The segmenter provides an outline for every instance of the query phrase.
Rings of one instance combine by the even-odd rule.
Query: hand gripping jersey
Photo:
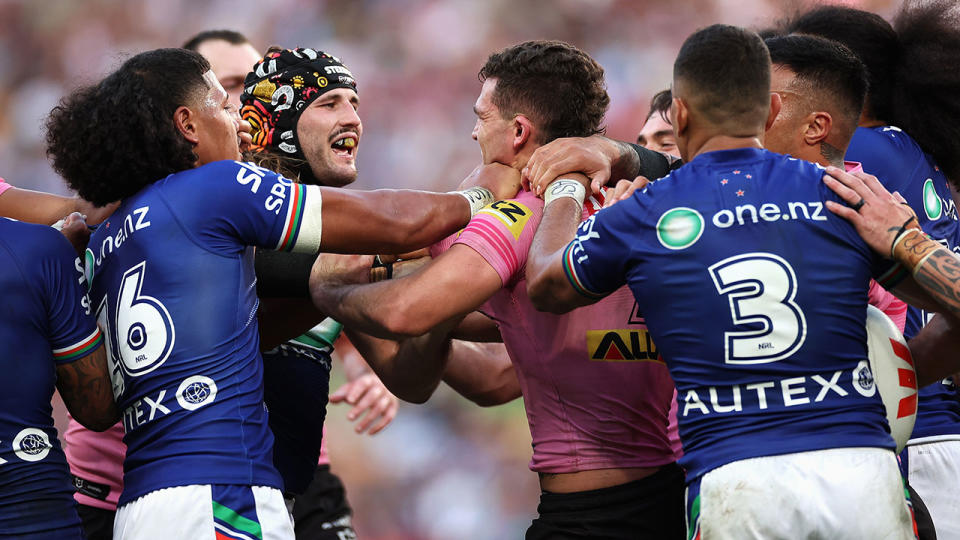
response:
[[[925,233],[955,252],[960,252],[960,223],[946,178],[933,161],[906,133],[893,126],[857,128],[847,152],[847,158],[862,162],[864,169],[877,177],[890,192],[899,191],[912,207]],[[919,390],[918,413],[912,439],[916,443],[920,439],[960,439],[960,392],[949,378]],[[904,336],[910,340],[926,323],[933,314],[911,306],[908,310]]]
[[[667,418],[673,387],[657,346],[651,339],[626,287],[599,303],[561,316],[536,311],[526,294],[525,263],[532,239],[542,216],[543,201],[529,192],[521,192],[516,199],[497,202],[480,211],[455,241],[475,249],[499,274],[504,285],[481,310],[498,323],[506,348],[517,369],[533,443],[532,471],[551,473],[566,473],[605,468],[656,467],[676,461],[667,434]],[[601,205],[594,199],[585,205],[585,213]]]
[[[280,479],[271,462],[272,440],[263,403],[263,370],[260,356],[252,246],[316,253],[320,243],[320,189],[296,184],[269,171],[243,162],[221,161],[168,176],[127,199],[91,236],[85,268],[91,287],[91,301],[107,340],[114,390],[122,414],[127,450],[120,506],[144,494],[167,487],[200,484],[230,484],[281,487]]]
[[[756,148],[708,152],[627,200],[603,210],[582,224],[566,252],[565,265],[572,284],[585,295],[603,295],[628,283],[678,388],[678,416],[688,482],[717,466],[747,458],[841,447],[893,447],[882,404],[867,363],[865,323],[868,282],[873,275],[882,285],[905,273],[897,266],[874,255],[849,223],[827,211],[823,200],[838,200],[822,182],[822,167]]]
[[[0,367],[4,374],[0,382],[0,526],[0,535],[21,536],[46,533],[52,538],[73,538],[66,529],[79,527],[67,464],[53,424],[51,403],[56,381],[55,366],[76,361],[88,355],[101,344],[102,340],[83,287],[82,266],[66,239],[53,228],[0,219],[0,296],[3,300],[4,314],[0,322]]]

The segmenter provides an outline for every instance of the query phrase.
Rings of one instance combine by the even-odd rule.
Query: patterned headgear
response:
[[[356,82],[351,73],[336,57],[308,48],[296,48],[267,53],[246,76],[244,83],[244,91],[240,98],[242,102],[241,117],[251,123],[253,144],[258,149],[272,148],[290,156],[305,159],[297,137],[297,125],[301,112],[314,100],[328,91],[339,88],[346,88],[357,91]]]

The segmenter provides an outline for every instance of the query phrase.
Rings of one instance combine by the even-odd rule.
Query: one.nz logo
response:
[[[687,248],[696,243],[702,234],[704,227],[704,221],[702,215],[695,209],[684,207],[677,207],[669,210],[662,215],[657,223],[657,236],[660,243],[667,249],[678,250]]]
[[[926,215],[931,220],[937,220],[942,216],[943,205],[937,193],[932,179],[928,178],[923,185],[923,202]]]

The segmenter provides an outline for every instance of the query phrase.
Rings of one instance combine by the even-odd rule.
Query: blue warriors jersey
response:
[[[252,247],[318,252],[320,242],[320,188],[296,184],[270,171],[245,163],[221,161],[168,176],[127,199],[91,236],[86,262],[92,305],[107,339],[113,385],[126,434],[125,480],[120,505],[157,489],[194,484],[233,484],[281,487],[281,481],[271,461],[272,440],[263,403],[263,368],[260,354]]]
[[[847,159],[861,162],[865,171],[876,176],[890,192],[899,191],[912,207],[924,232],[955,252],[960,252],[960,226],[955,205],[945,176],[930,156],[923,151],[912,138],[896,127],[886,126],[873,128],[857,128],[847,152]],[[950,378],[920,389],[916,422],[912,439],[951,436],[960,439],[960,393]],[[904,336],[909,339],[916,335],[933,315],[911,305],[908,309]]]
[[[688,481],[722,464],[748,458],[838,447],[872,447],[895,448],[867,359],[865,321],[869,279],[896,280],[904,274],[899,267],[874,255],[850,224],[826,210],[824,200],[839,200],[822,182],[823,170],[820,166],[758,149],[738,149],[706,153],[629,199],[600,212],[582,224],[565,254],[565,268],[572,285],[585,295],[599,296],[629,284],[678,389],[678,417]]]
[[[60,233],[50,227],[26,224],[0,218],[0,294],[5,311],[0,321],[0,404],[0,535],[79,539],[79,527],[68,466],[54,427],[51,403],[56,381],[56,366],[76,361],[88,355],[103,343],[82,284],[83,268],[70,245]]]

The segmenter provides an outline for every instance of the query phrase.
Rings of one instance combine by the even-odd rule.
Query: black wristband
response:
[[[899,239],[906,231],[908,226],[912,221],[916,220],[916,216],[911,215],[900,227],[893,239],[890,250],[891,258],[892,260],[894,257],[894,250]]]
[[[640,163],[640,168],[637,174],[643,176],[652,181],[663,177],[669,174],[672,169],[670,161],[661,153],[647,149],[634,143],[627,143],[637,153]]]
[[[371,269],[380,268],[384,268],[386,275],[385,279],[392,279],[393,275],[393,262],[385,263],[381,260],[379,255],[375,256]]]
[[[308,254],[280,252],[264,249],[256,249],[255,262],[255,270],[257,278],[257,293],[259,297],[292,298],[309,298],[309,280],[312,268],[316,258],[316,254]]]

